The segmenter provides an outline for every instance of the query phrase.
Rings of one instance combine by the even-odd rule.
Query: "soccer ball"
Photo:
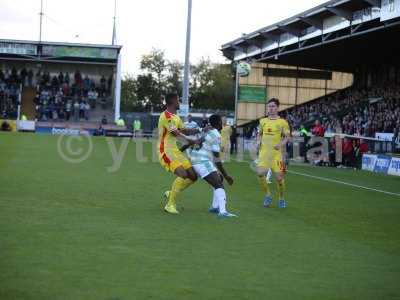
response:
[[[238,74],[240,77],[244,77],[248,76],[251,70],[251,65],[249,63],[245,62],[239,62],[237,65],[237,70]]]

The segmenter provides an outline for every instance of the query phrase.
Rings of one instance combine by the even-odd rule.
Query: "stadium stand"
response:
[[[18,73],[16,69],[12,69],[4,70],[0,69],[0,107],[1,117],[5,119],[9,118],[14,120],[17,116],[17,110],[19,98],[21,92],[20,88],[21,78]]]
[[[340,132],[351,135],[357,135],[370,137],[374,137],[376,132],[397,133],[400,129],[400,87],[395,85],[387,85],[385,88],[381,87],[366,88],[364,89],[352,88],[318,100],[290,109],[286,112],[286,116],[295,130],[299,130],[302,125],[308,127],[317,120],[321,121],[325,132],[329,133]]]
[[[360,168],[364,164],[363,168],[370,171],[394,174],[400,173],[390,164],[399,160],[395,153],[400,153],[400,78],[399,43],[395,42],[400,32],[400,3],[393,1],[382,1],[332,0],[292,17],[259,29],[223,45],[221,50],[226,57],[234,62],[248,61],[256,68],[248,77],[246,84],[265,88],[265,98],[278,97],[283,104],[281,113],[290,122],[294,135],[306,138],[305,142],[301,142],[301,157],[315,164],[354,167]],[[301,67],[306,72],[322,73],[327,72],[346,72],[353,75],[353,82],[346,87],[328,94],[329,80],[319,77],[320,86],[310,84],[299,89],[299,83],[305,82],[299,71]],[[322,156],[306,157],[309,146],[306,142],[313,136],[325,137],[329,143],[329,152]],[[257,130],[257,121],[244,123],[242,129],[244,139],[251,140]],[[310,92],[322,86],[325,79],[325,94],[305,101],[300,97],[308,88]],[[257,97],[253,96],[252,101],[258,101],[258,109],[246,113],[256,119],[265,115],[266,111]],[[285,82],[278,94],[270,81],[276,82],[280,81]],[[342,161],[336,161],[335,156],[341,142]],[[271,64],[280,69],[280,73],[271,71]],[[236,112],[237,120],[241,116]]]
[[[36,75],[37,84],[36,91],[36,95],[34,99],[36,119],[41,121],[52,120],[76,121],[84,120],[89,121],[91,112],[97,105],[101,104],[102,108],[106,109],[107,98],[111,97],[111,89],[112,77],[108,78],[108,85],[104,76],[97,83],[87,75],[83,75],[78,69],[71,80],[69,73],[50,74],[47,72],[42,73],[38,72]]]

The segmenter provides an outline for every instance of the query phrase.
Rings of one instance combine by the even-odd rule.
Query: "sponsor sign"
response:
[[[400,158],[393,157],[391,161],[390,165],[388,169],[388,174],[391,175],[400,176]]]
[[[21,43],[5,42],[1,42],[0,45],[0,53],[6,54],[27,55],[35,55],[37,54],[37,50],[36,45],[30,44]]]
[[[35,131],[35,122],[33,121],[24,121],[21,120],[17,121],[17,130],[20,131]]]
[[[265,87],[259,86],[245,86],[243,85],[239,87],[239,97],[238,101],[241,102],[248,102],[265,103],[266,101],[267,95],[267,91]]]
[[[377,157],[376,155],[366,154],[364,154],[362,158],[362,169],[365,170],[370,171],[374,171],[374,169]]]
[[[376,134],[375,132],[375,138],[383,141],[392,141],[393,139],[394,134],[392,133],[381,133],[377,132]]]
[[[378,155],[376,161],[374,169],[374,172],[387,174],[391,161],[391,157],[389,156]]]
[[[36,127],[36,133],[44,134],[61,135],[68,135],[72,136],[85,135],[93,135],[94,131],[96,130],[78,129],[64,128],[44,127]]]
[[[101,48],[93,47],[71,46],[48,45],[44,45],[42,51],[44,55],[52,56],[57,57],[74,57],[85,58],[108,59],[116,59],[119,52],[115,49]]]

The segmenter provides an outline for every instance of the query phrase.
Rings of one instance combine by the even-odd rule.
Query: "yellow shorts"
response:
[[[172,150],[174,151],[169,151],[167,155],[167,153],[160,153],[159,156],[159,160],[161,165],[168,171],[174,173],[175,171],[178,167],[182,167],[186,170],[192,167],[192,165],[188,158],[180,151],[178,150]]]
[[[269,155],[263,151],[262,150],[259,154],[257,166],[258,168],[268,170],[266,169],[270,169],[275,173],[285,173],[286,171],[286,165],[284,161],[283,162],[282,154],[280,153],[269,154]]]

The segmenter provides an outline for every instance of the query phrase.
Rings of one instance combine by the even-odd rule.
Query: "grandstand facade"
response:
[[[350,87],[353,83],[353,77],[352,73],[323,71],[307,68],[267,63],[253,63],[250,75],[246,77],[240,77],[237,102],[236,117],[237,125],[241,125],[251,120],[257,119],[266,115],[266,99],[271,98],[279,98],[281,102],[280,110],[285,110],[292,107],[303,104],[318,98],[327,96],[342,89]]]

